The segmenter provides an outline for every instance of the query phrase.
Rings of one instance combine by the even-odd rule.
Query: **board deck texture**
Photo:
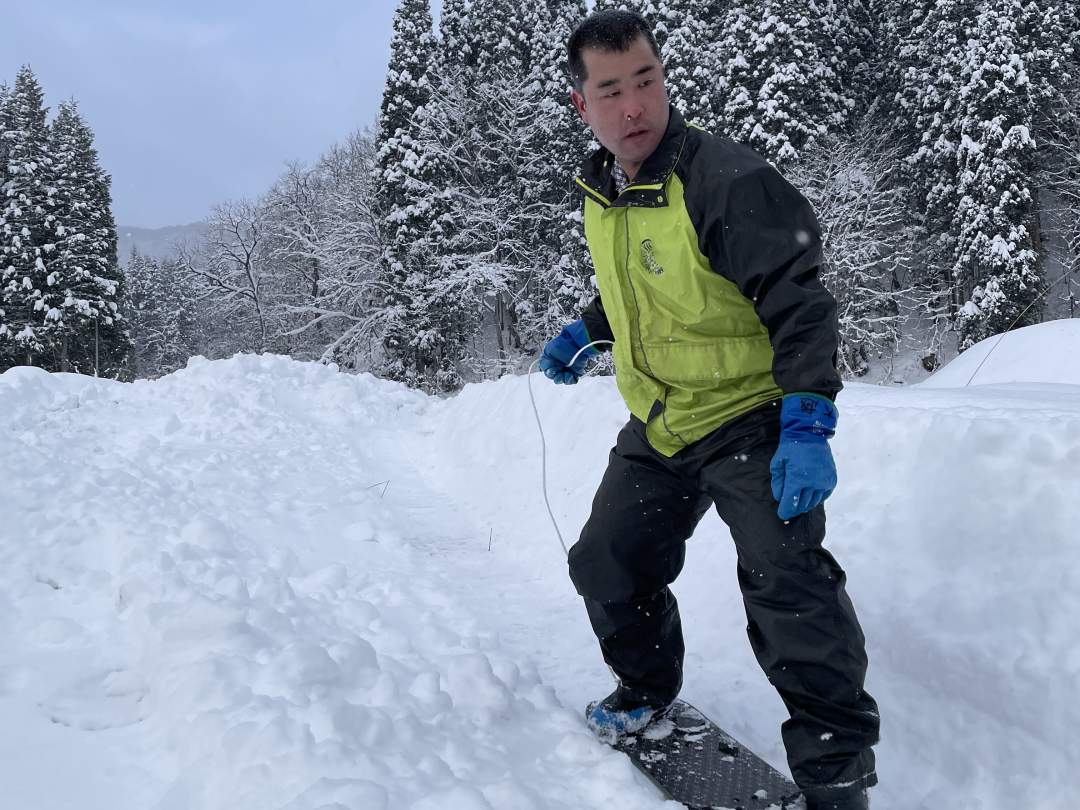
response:
[[[692,705],[680,700],[640,732],[619,738],[613,746],[623,752],[670,798],[696,810],[795,810],[804,806],[800,791],[795,784],[720,728]]]

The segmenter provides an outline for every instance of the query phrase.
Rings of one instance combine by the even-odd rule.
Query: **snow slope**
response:
[[[922,383],[925,387],[963,387],[969,385],[1020,383],[1032,383],[1080,385],[1080,357],[1073,350],[1080,346],[1080,318],[1054,320],[993,336],[979,342]]]
[[[159,381],[122,384],[19,367],[0,376],[0,700],[0,809],[417,810],[670,808],[623,757],[593,740],[579,721],[582,705],[611,688],[542,501],[538,434],[524,377],[470,386],[451,400],[432,399],[391,383],[273,356],[201,360]],[[852,384],[841,394],[836,453],[841,485],[829,503],[829,546],[844,566],[871,647],[870,689],[881,705],[884,725],[875,807],[899,810],[1065,808],[1080,790],[1080,748],[1071,742],[1080,714],[1072,693],[1080,675],[1080,483],[1080,385],[877,388]],[[686,569],[677,586],[688,643],[685,695],[780,768],[785,767],[778,729],[785,712],[749,652],[727,529],[710,514],[690,544]],[[625,411],[610,379],[593,378],[569,389],[532,378],[548,439],[550,497],[567,541],[576,537]]]

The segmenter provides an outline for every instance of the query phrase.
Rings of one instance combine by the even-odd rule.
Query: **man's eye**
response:
[[[651,84],[655,80],[649,79],[644,81],[643,81],[640,86],[645,87]]]
[[[609,93],[604,97],[610,98],[614,97],[620,94],[621,91],[616,90]]]

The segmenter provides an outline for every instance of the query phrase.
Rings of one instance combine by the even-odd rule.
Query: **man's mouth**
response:
[[[644,135],[648,134],[648,129],[642,129],[640,128],[638,129],[631,130],[628,134],[624,136],[624,140],[630,140],[637,139]]]

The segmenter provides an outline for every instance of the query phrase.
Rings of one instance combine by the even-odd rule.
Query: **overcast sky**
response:
[[[21,64],[29,64],[43,87],[51,117],[58,102],[74,96],[95,137],[102,164],[113,177],[114,212],[119,225],[153,227],[201,221],[215,202],[263,193],[291,160],[310,162],[351,131],[374,124],[383,91],[396,0],[265,0],[186,0],[182,2],[119,0],[2,0],[0,14],[0,79],[10,86]]]

